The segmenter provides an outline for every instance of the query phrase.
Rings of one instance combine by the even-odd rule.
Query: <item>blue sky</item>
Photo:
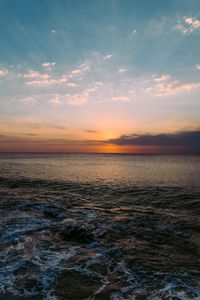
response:
[[[85,0],[0,0],[0,35],[1,39],[0,58],[0,130],[2,151],[15,149],[19,150],[40,149],[60,150],[82,149],[83,143],[87,149],[92,142],[96,148],[96,141],[116,139],[123,135],[173,133],[184,131],[199,130],[200,60],[200,0],[194,0]]]

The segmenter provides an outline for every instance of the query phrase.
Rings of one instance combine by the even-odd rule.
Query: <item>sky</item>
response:
[[[200,153],[200,0],[54,0],[0,0],[0,152],[79,152],[112,153]]]

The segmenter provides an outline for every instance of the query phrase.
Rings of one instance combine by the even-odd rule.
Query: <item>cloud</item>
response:
[[[68,82],[67,85],[67,86],[72,87],[77,87],[77,84],[72,82]]]
[[[185,18],[185,23],[190,25],[191,27],[195,29],[200,28],[200,20],[193,18],[189,17],[191,18]]]
[[[73,74],[77,75],[75,74],[80,74],[81,73],[81,69],[74,69],[76,70],[72,70],[71,74],[73,75]]]
[[[67,104],[75,106],[82,105],[89,101],[91,99],[91,95],[99,89],[99,85],[98,82],[96,82],[92,84],[91,87],[85,88],[76,92],[67,91],[69,92],[68,93],[64,93],[50,94],[46,94],[46,97],[50,98],[49,102],[53,104]],[[77,85],[72,83],[69,83],[69,86],[72,87],[77,87]]]
[[[23,73],[21,71],[21,77],[17,79],[21,89],[15,97],[19,101],[30,104],[41,103],[41,109],[47,104],[56,105],[65,108],[69,105],[79,105],[96,103],[97,105],[101,103],[124,102],[135,100],[136,109],[138,105],[137,99],[147,99],[147,97],[162,96],[168,96],[177,94],[186,91],[191,91],[200,88],[200,82],[184,82],[165,73],[156,75],[146,74],[140,76],[134,73],[131,77],[130,72],[124,73],[127,71],[126,66],[122,64],[114,65],[105,59],[102,53],[93,53],[85,60],[61,72],[46,72],[45,69],[54,62],[46,62],[43,71],[30,69]]]
[[[59,96],[60,95],[56,95],[50,99],[50,103],[57,105],[61,104],[62,102]]]
[[[171,76],[167,75],[168,74],[164,74],[157,77],[154,77],[154,83],[152,82],[149,87],[146,88],[147,91],[151,91],[156,96],[164,96],[176,94],[183,91],[189,91],[200,88],[200,82],[195,82],[183,83],[178,80],[172,79]]]
[[[181,24],[177,24],[174,28],[179,31],[183,33],[184,34],[189,33],[187,32],[191,32],[194,30],[190,31],[191,30],[185,27],[185,26]]]
[[[184,34],[188,34],[193,32],[196,31],[200,30],[200,19],[198,19],[190,17],[183,17],[183,19],[177,22],[179,23],[175,26],[175,29],[183,33]]]
[[[103,57],[104,60],[111,59],[112,58],[112,54],[109,54]]]
[[[45,73],[41,73],[37,71],[31,70],[29,71],[22,76],[25,78],[32,79],[36,78],[41,79],[48,79],[50,77],[49,74]]]
[[[85,130],[85,132],[90,133],[98,133],[98,131],[94,130]]]
[[[25,144],[30,144],[31,148],[28,149],[32,152],[33,148],[32,146],[36,146],[35,150],[36,149],[45,149],[51,152],[51,150],[48,146],[65,146],[65,148],[60,148],[66,151],[69,150],[70,152],[70,146],[77,146],[74,148],[72,148],[73,151],[80,152],[80,149],[83,150],[85,149],[79,147],[84,146],[86,147],[86,151],[88,151],[88,146],[91,146],[102,145],[101,141],[93,140],[74,140],[67,138],[45,138],[47,139],[37,137],[36,139],[30,138],[38,135],[36,134],[26,133],[28,134],[25,134],[26,138],[24,138],[24,135],[19,137],[19,136],[0,135],[0,139],[1,147],[5,143],[9,145],[10,144],[15,144],[18,148],[15,148],[15,152],[18,149],[19,149],[21,153],[21,146],[23,149],[27,149]],[[46,146],[44,147],[46,148],[41,148],[40,145]],[[13,152],[13,147],[12,150]],[[52,148],[55,149],[57,148]]]
[[[129,97],[125,96],[115,96],[117,97],[113,97],[112,100],[117,101],[130,101]]]
[[[91,96],[94,92],[98,90],[99,87],[98,84],[94,83],[91,87],[86,88],[79,92],[71,95],[65,95],[66,99],[66,102],[71,105],[81,105],[89,101]]]
[[[34,70],[30,70],[22,76],[20,73],[20,77],[22,77],[27,80],[26,81],[26,85],[34,87],[49,87],[57,84],[58,85],[63,85],[67,84],[67,86],[74,87],[78,85],[74,82],[70,82],[70,80],[81,80],[86,73],[90,70],[91,61],[90,62],[90,59],[84,61],[75,69],[69,70],[69,71],[59,76],[51,76],[47,73],[42,73],[38,71]],[[42,64],[42,66],[45,70],[50,71],[55,64],[55,62],[46,62]]]
[[[89,101],[90,92],[86,90],[80,91],[79,93],[69,94],[63,94],[51,95],[53,96],[49,101],[50,103],[55,105],[64,104],[68,104],[74,106],[82,105]]]
[[[45,80],[49,79],[50,75],[49,77],[49,74],[45,73],[41,73],[37,71],[31,70],[29,71],[23,75],[24,78],[33,79],[37,78],[38,79]]]
[[[55,66],[55,62],[46,62],[42,64],[42,67],[47,70],[51,71],[54,66]]]
[[[28,81],[25,83],[29,86],[38,87],[44,87],[53,85],[59,82],[56,81],[58,80],[50,79],[38,79],[36,80]]]
[[[38,136],[38,134],[34,133],[28,133],[25,135],[32,136]]]
[[[4,77],[8,74],[8,70],[6,68],[2,68],[1,70],[0,68],[0,77]]]
[[[81,105],[87,102],[88,102],[89,98],[89,92],[85,91],[71,95],[67,95],[66,97],[66,101],[68,104],[76,106],[77,105]]]
[[[15,119],[10,119],[3,123],[2,121],[2,126],[4,125],[5,128],[10,130],[10,126],[15,129],[22,128],[28,129],[29,131],[33,129],[36,130],[41,130],[42,128],[47,129],[57,129],[62,130],[67,129],[67,127],[62,125],[53,124],[42,122],[36,122],[31,120],[29,121],[30,118],[13,118]]]
[[[200,64],[196,64],[198,65],[195,65],[195,68],[198,70],[200,70]]]
[[[86,60],[81,64],[78,66],[78,68],[72,70],[69,74],[69,78],[73,78],[74,77],[82,75],[80,76],[82,76],[90,70],[91,65],[91,61],[89,60],[90,59]]]
[[[37,102],[36,97],[32,96],[27,97],[23,98],[22,97],[21,101],[28,104],[36,104]]]
[[[128,145],[149,146],[179,146],[185,148],[185,150],[198,153],[199,151],[200,153],[200,130],[195,130],[197,131],[189,131],[173,133],[150,134],[137,134],[123,135],[118,138],[114,139],[107,140],[106,143],[108,143],[118,145]]]
[[[138,34],[137,30],[135,29],[133,29],[131,33],[129,35],[129,39],[131,39]]]
[[[166,83],[162,83],[158,85],[156,89],[156,93],[154,93],[158,96],[164,96],[169,95],[176,94],[182,91],[190,91],[194,89],[200,88],[200,83],[181,83],[177,80],[173,80],[173,81]]]
[[[104,61],[110,59],[113,55],[108,53],[105,57],[97,52],[93,52],[88,58],[64,72],[60,73],[51,73],[47,72],[54,66],[55,66],[55,62],[43,62],[42,66],[44,70],[42,72],[38,70],[29,70],[23,74],[20,74],[19,78],[24,78],[26,85],[33,88],[49,88],[49,93],[52,92],[51,88],[55,88],[57,93],[59,87],[62,87],[62,94],[72,92],[68,88],[76,88],[75,95],[71,98],[70,103],[72,103],[72,98],[74,100],[75,96],[80,93],[80,90],[90,85],[90,86],[95,84],[99,86],[99,87],[104,84],[101,80],[102,79],[101,68],[109,68]],[[122,73],[127,70],[124,68],[120,68],[118,73]],[[83,98],[86,99],[86,97]]]
[[[164,75],[161,75],[157,77],[154,78],[156,79],[153,79],[157,82],[160,82],[165,81],[170,79],[170,76],[166,74],[162,74]]]
[[[27,81],[26,80],[26,85],[34,87],[44,87],[51,86],[57,84],[63,84],[67,82],[68,78],[65,76],[64,75],[59,78],[53,78],[47,73],[42,73],[38,71],[31,70],[29,71],[23,75],[23,79],[24,77]]]
[[[127,69],[125,68],[121,68],[117,71],[120,73],[123,73],[127,71]]]

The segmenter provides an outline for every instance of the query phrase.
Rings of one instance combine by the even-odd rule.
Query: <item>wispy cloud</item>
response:
[[[73,82],[69,82],[72,80],[80,80],[90,69],[90,63],[91,65],[90,59],[83,61],[76,69],[67,70],[69,71],[59,75],[54,75],[54,76],[47,73],[42,73],[36,70],[30,70],[26,73],[22,75],[21,73],[19,77],[23,77],[26,81],[26,85],[33,87],[49,87],[55,85],[66,85],[73,87],[77,86],[77,83]],[[55,62],[47,62],[42,64],[42,66],[46,71],[50,71],[56,64]]]
[[[36,80],[28,81],[25,83],[29,86],[36,87],[45,87],[53,85],[57,83],[57,81],[53,79],[38,79]]]
[[[156,76],[154,80],[157,82],[161,82],[165,81],[170,80],[170,76],[166,74],[161,74],[160,76]]]
[[[55,62],[46,62],[42,64],[42,67],[47,70],[50,71],[51,71],[54,66],[55,66]]]
[[[7,135],[9,136],[20,132],[23,134],[31,133],[32,134],[39,134],[42,132],[47,133],[45,134],[52,133],[52,130],[56,130],[56,132],[63,132],[63,131],[68,129],[68,127],[64,124],[62,122],[52,123],[45,121],[40,118],[32,116],[33,117],[21,117],[15,118],[3,119],[1,122],[1,129],[2,133]]]
[[[1,69],[0,67],[0,77],[3,77],[7,75],[8,73],[8,69],[4,68]]]
[[[118,71],[119,73],[123,73],[127,71],[127,69],[125,68],[119,68]]]
[[[35,96],[31,96],[23,98],[22,97],[21,101],[28,104],[36,104],[37,102],[37,100]]]
[[[195,68],[198,70],[200,70],[200,64],[196,64],[198,65],[195,65]]]
[[[185,23],[189,25],[194,29],[196,29],[200,28],[200,20],[198,19],[193,18],[189,17],[190,18],[185,18]]]
[[[200,31],[200,19],[189,17],[183,17],[183,19],[178,21],[177,26],[176,24],[175,29],[183,33],[184,34],[188,34],[194,32]]]
[[[98,133],[98,131],[94,130],[85,130],[85,132],[90,133]]]
[[[130,101],[129,97],[125,96],[115,96],[117,97],[113,97],[112,100],[117,101]]]
[[[59,105],[61,104],[64,105],[68,104],[69,105],[75,106],[82,105],[88,102],[91,100],[91,96],[99,89],[99,83],[93,82],[90,87],[81,89],[82,90],[76,91],[77,90],[70,92],[69,88],[68,91],[68,93],[62,93],[62,92],[55,94],[48,94],[44,95],[50,100],[48,101],[52,104]],[[72,89],[76,88],[77,86],[76,84],[72,83],[67,83],[66,86],[68,86]]]
[[[181,80],[172,79],[171,76],[164,74],[154,78],[154,82],[156,82],[150,86],[146,88],[147,90],[153,92],[154,95],[158,96],[162,96],[173,95],[183,91],[189,91],[200,88],[200,82],[186,82],[186,83],[179,81]]]
[[[67,95],[66,98],[66,102],[71,105],[81,105],[86,103],[87,101],[88,103],[90,93],[86,90],[83,90],[82,92],[71,95]]]
[[[46,105],[51,104],[50,108],[55,105],[62,107],[70,105],[73,106],[80,106],[86,104],[93,104],[121,102],[130,102],[134,100],[135,105],[137,105],[137,99],[152,97],[176,95],[184,91],[188,92],[200,88],[200,81],[184,82],[178,78],[174,78],[166,73],[156,75],[144,74],[141,76],[131,75],[131,69],[128,73],[126,68],[120,63],[117,67],[115,62],[106,61],[113,55],[108,53],[109,58],[105,59],[104,55],[95,51],[85,60],[78,63],[70,68],[61,72],[58,65],[53,62],[46,62],[44,68],[45,69],[52,65],[55,67],[55,72],[48,72],[31,69],[23,73],[18,76],[18,69],[16,76],[19,81],[18,85],[21,89],[22,93],[15,96],[16,100],[27,105]],[[194,67],[198,69],[199,64]]]
[[[72,87],[77,87],[77,83],[72,82],[68,82],[67,85],[67,86]]]
[[[71,71],[72,76],[75,75],[76,75],[81,73],[81,69],[76,69]]]
[[[91,65],[91,61],[88,59],[78,66],[78,68],[71,70],[68,75],[69,75],[69,78],[73,78],[77,76],[82,76],[87,73],[90,69]]]
[[[107,54],[109,55],[105,55],[103,58],[104,60],[111,59],[112,58],[112,54]]]
[[[137,29],[133,29],[129,35],[129,39],[135,38],[133,37],[136,36],[138,33]]]
[[[52,96],[49,102],[55,105],[58,105],[62,103],[62,102],[59,95],[52,95]]]
[[[41,73],[37,71],[31,70],[29,71],[23,75],[24,78],[33,79],[37,78],[38,79],[44,80],[49,79],[50,75],[46,73]]]
[[[165,28],[167,25],[167,18],[165,16],[161,16],[163,17],[152,19],[150,20],[147,25],[145,29],[145,33],[148,35],[156,37],[160,36],[163,32]]]

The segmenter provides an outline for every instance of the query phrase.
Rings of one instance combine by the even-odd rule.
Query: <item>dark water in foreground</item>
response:
[[[200,262],[199,258],[200,240],[200,224],[199,220],[200,210],[200,156],[140,156],[118,155],[50,155],[0,154],[0,299],[44,299],[48,300],[83,299],[121,300],[130,299],[200,299]]]

